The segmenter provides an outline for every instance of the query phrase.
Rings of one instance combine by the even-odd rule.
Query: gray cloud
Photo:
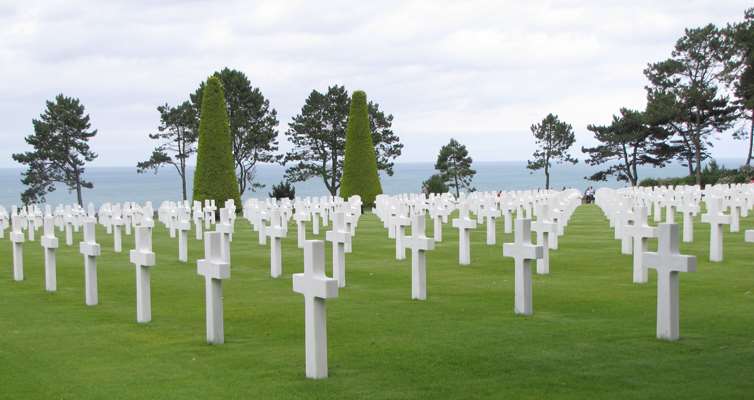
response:
[[[607,122],[620,106],[644,107],[645,64],[666,58],[683,29],[712,22],[721,24],[740,19],[749,2],[655,1],[538,1],[406,1],[364,2],[258,1],[252,2],[158,1],[99,2],[81,1],[0,2],[0,63],[4,79],[0,84],[2,115],[0,166],[13,166],[10,154],[24,149],[23,137],[31,131],[31,120],[43,110],[44,101],[61,92],[81,98],[99,132],[93,146],[100,155],[97,165],[131,165],[147,155],[151,147],[145,135],[154,130],[158,122],[157,105],[182,101],[213,71],[226,66],[243,70],[279,112],[282,134],[312,88],[321,90],[334,83],[364,90],[387,111],[395,114],[395,128],[406,144],[403,161],[433,160],[439,147],[452,136],[466,143],[476,160],[525,159],[534,149],[528,127],[552,111],[575,127],[580,145],[590,144],[586,124]],[[719,157],[741,157],[740,143],[722,138],[714,152]]]

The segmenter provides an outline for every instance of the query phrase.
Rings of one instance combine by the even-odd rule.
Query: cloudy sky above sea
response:
[[[42,112],[45,101],[60,93],[80,98],[99,132],[92,145],[99,156],[93,166],[131,166],[148,156],[154,144],[146,136],[159,125],[158,104],[182,102],[212,72],[226,66],[244,71],[255,87],[259,87],[279,114],[282,150],[288,149],[283,133],[313,88],[322,91],[337,83],[351,90],[362,89],[386,111],[395,115],[394,128],[405,145],[402,162],[433,161],[440,147],[453,137],[466,144],[475,161],[526,160],[535,148],[529,127],[552,111],[574,126],[579,146],[594,144],[586,127],[589,123],[607,124],[620,107],[644,108],[646,81],[642,73],[647,63],[667,58],[684,28],[739,21],[751,1],[643,1],[473,1],[213,1],[0,1],[0,116],[0,167],[15,166],[10,154],[28,149],[22,138],[32,131],[31,120]],[[722,135],[712,154],[720,158],[744,158],[744,144]]]

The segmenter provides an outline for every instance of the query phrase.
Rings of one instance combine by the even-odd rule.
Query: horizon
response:
[[[392,127],[404,145],[402,162],[430,162],[451,136],[467,146],[473,159],[488,161],[517,161],[532,154],[535,147],[528,127],[552,112],[573,126],[576,134],[574,152],[581,156],[580,147],[596,145],[586,125],[608,123],[620,107],[643,108],[646,102],[644,69],[648,63],[666,59],[685,28],[740,21],[749,2],[703,3],[641,1],[625,5],[583,0],[566,4],[532,3],[515,5],[485,1],[457,3],[395,2],[349,8],[338,2],[323,4],[263,1],[254,3],[232,2],[218,8],[204,7],[204,3],[101,3],[82,0],[58,4],[40,1],[0,5],[0,58],[8,79],[2,83],[5,120],[0,136],[4,144],[0,167],[16,166],[9,155],[30,149],[22,139],[32,132],[31,120],[42,112],[46,101],[61,93],[81,99],[99,134],[92,141],[92,149],[100,155],[90,166],[128,166],[148,157],[154,144],[146,135],[155,131],[159,121],[157,105],[184,101],[208,75],[226,66],[244,72],[278,112],[281,153],[291,148],[283,135],[292,117],[300,112],[306,96],[314,89],[321,91],[334,84],[344,85],[349,92],[361,89],[386,112],[396,117]],[[715,158],[742,158],[742,145],[726,132],[711,151]]]

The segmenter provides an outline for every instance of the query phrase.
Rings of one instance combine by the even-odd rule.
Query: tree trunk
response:
[[[702,187],[701,164],[701,145],[700,143],[696,143],[695,154],[696,183],[701,189]]]
[[[744,165],[749,166],[751,165],[752,155],[752,151],[754,147],[754,110],[752,110],[752,117],[750,130],[749,141],[749,146],[746,163],[747,164]]]
[[[76,185],[77,199],[79,206],[83,207],[83,203],[81,187],[80,174],[78,170],[78,168],[76,168],[75,173],[76,181]]]
[[[185,166],[182,166],[181,178],[182,184],[182,192],[183,200],[186,201],[187,199],[186,170]]]
[[[454,179],[455,185],[454,184],[456,191],[456,198],[458,198],[460,194],[459,191],[458,176],[457,171],[454,175]]]
[[[547,165],[546,164],[544,170],[545,168],[546,185],[545,189],[548,190],[549,190],[550,186],[550,178],[549,169]]]

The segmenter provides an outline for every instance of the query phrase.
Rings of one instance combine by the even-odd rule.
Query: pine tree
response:
[[[552,114],[548,114],[541,123],[532,125],[530,129],[535,138],[537,148],[533,154],[533,160],[529,160],[527,164],[527,168],[533,171],[543,169],[545,174],[545,188],[550,189],[550,173],[553,162],[558,163],[570,163],[574,164],[578,161],[570,155],[568,151],[575,141],[575,136],[571,125],[559,120],[557,116]]]
[[[454,189],[457,198],[460,194],[460,190],[465,189],[472,191],[476,190],[471,185],[472,180],[477,171],[471,168],[473,159],[469,156],[466,146],[451,138],[448,144],[441,148],[434,168],[439,171],[442,178],[449,188]]]
[[[382,193],[377,166],[377,160],[370,127],[366,94],[362,91],[355,91],[352,96],[346,135],[345,155],[343,171],[340,188],[340,196],[346,199],[354,195],[360,195],[363,206],[373,206],[377,195]]]
[[[29,166],[23,174],[22,183],[28,187],[22,194],[21,199],[24,204],[45,202],[45,195],[55,190],[55,183],[62,183],[71,191],[76,191],[78,205],[83,205],[82,188],[92,188],[93,184],[83,179],[85,163],[94,160],[97,156],[89,147],[89,140],[96,135],[97,130],[90,130],[90,118],[85,113],[85,109],[78,99],[59,94],[54,101],[47,101],[45,111],[38,120],[33,119],[34,133],[26,137],[25,141],[34,148],[31,152],[12,154],[13,160]]]
[[[212,76],[207,81],[204,90],[200,114],[199,138],[196,171],[194,177],[193,200],[202,202],[206,199],[211,199],[216,201],[219,206],[229,199],[233,199],[239,208],[241,204],[238,183],[236,179],[231,144],[230,132],[226,106],[222,84],[218,76]]]

